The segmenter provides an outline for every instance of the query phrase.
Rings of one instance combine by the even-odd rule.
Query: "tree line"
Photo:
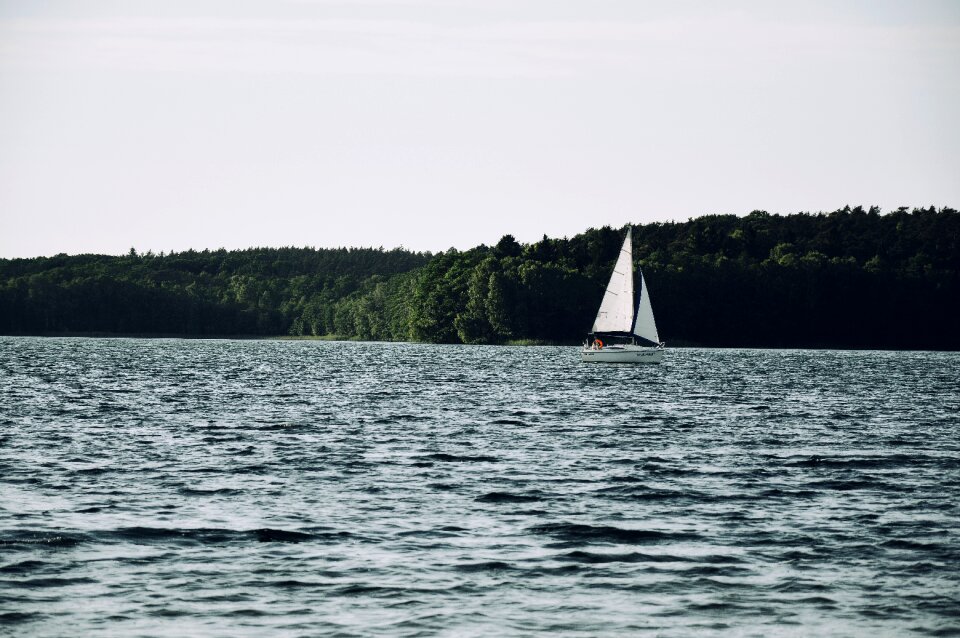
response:
[[[188,251],[165,254],[138,254],[133,248],[127,256],[82,255],[0,260],[0,334],[104,333],[209,336],[256,336],[286,334],[295,320],[301,316],[309,300],[331,302],[349,297],[373,276],[392,276],[424,266],[432,256],[403,250],[364,249],[256,248],[244,250]]]
[[[83,255],[0,261],[0,332],[5,334],[112,333],[207,335],[329,335],[374,340],[404,340],[450,343],[502,343],[521,340],[563,343],[582,341],[592,322],[625,231],[604,226],[564,239],[543,237],[540,241],[522,245],[508,234],[495,245],[433,255],[397,249],[257,249],[115,256]],[[711,215],[685,221],[634,225],[634,259],[646,276],[661,335],[668,343],[713,346],[899,348],[959,349],[960,341],[954,324],[960,305],[960,214],[952,208],[900,209],[883,215],[878,208],[847,207],[830,213],[773,215],[757,210],[745,216]]]

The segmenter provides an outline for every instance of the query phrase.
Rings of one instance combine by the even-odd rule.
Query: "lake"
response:
[[[576,347],[514,347],[290,341],[168,340],[0,337],[0,628],[31,636],[285,636],[758,635],[960,636],[960,353],[705,349],[668,349],[663,365],[643,367],[581,364]]]

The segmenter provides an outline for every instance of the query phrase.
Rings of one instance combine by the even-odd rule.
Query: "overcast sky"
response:
[[[0,257],[90,252],[109,253],[260,246],[398,246],[431,251],[494,243],[507,232],[524,241],[577,234],[590,226],[677,220],[713,213],[828,211],[849,205],[960,207],[960,2],[926,0],[805,2],[430,0],[156,0],[31,2],[0,0]]]

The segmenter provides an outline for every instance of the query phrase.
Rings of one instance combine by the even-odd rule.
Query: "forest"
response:
[[[112,334],[244,337],[285,335],[447,343],[578,343],[590,328],[626,228],[601,227],[567,238],[549,238],[523,245],[507,234],[495,245],[431,254],[404,250],[284,248],[189,251],[165,254],[81,255],[0,260],[0,335]],[[877,208],[848,207],[828,213],[709,215],[683,221],[633,225],[635,265],[644,270],[661,336],[668,344],[728,347],[811,347],[957,350],[960,346],[956,320],[960,305],[960,212],[950,208],[903,208],[884,214]]]

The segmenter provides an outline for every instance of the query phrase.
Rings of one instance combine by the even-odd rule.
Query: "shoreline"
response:
[[[208,335],[162,333],[64,332],[55,333],[23,334],[0,334],[0,338],[8,337],[121,339],[217,340],[262,341],[312,341],[370,343],[401,343],[427,345],[485,346],[518,347],[582,347],[582,341],[554,342],[535,340],[513,340],[502,343],[476,344],[450,343],[437,343],[421,341],[388,341],[368,340],[340,335]],[[666,342],[666,350],[697,349],[726,350],[774,350],[787,351],[792,350],[890,352],[960,352],[960,349],[939,348],[911,349],[898,349],[886,347],[862,347],[819,345],[774,346],[711,346],[680,340]]]

